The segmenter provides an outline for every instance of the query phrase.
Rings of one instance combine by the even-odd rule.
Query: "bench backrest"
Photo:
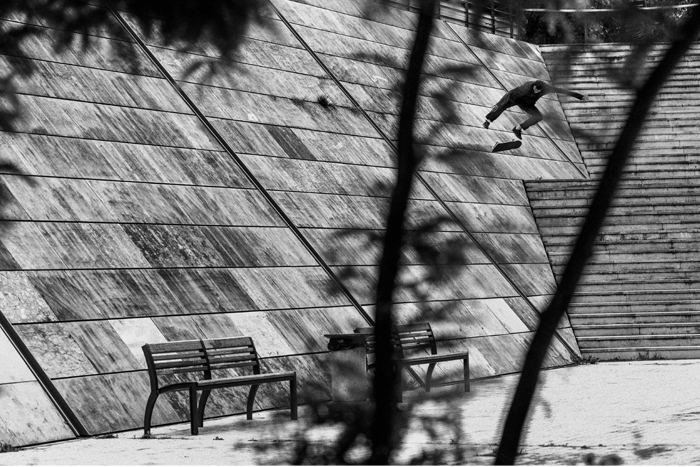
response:
[[[435,338],[430,323],[419,323],[395,326],[395,338],[398,342],[400,351],[403,357],[405,352],[410,352],[429,349],[432,355],[437,354],[437,347]]]
[[[429,322],[404,325],[395,325],[392,332],[392,337],[397,358],[402,358],[406,356],[405,353],[419,350],[430,349],[431,354],[437,354],[437,347],[434,335]],[[373,355],[376,351],[376,342],[374,334],[375,327],[361,327],[354,330],[355,333],[366,335],[365,345],[368,356],[368,364],[373,359]]]
[[[201,373],[201,377],[208,379],[212,377],[212,371],[229,369],[250,367],[254,375],[260,373],[259,359],[253,342],[250,337],[179,341],[153,344],[146,344],[142,347],[147,363],[152,386],[157,390],[158,384],[158,376],[177,374],[196,373]]]
[[[241,337],[237,338],[226,338],[202,340],[208,360],[211,371],[227,369],[251,367],[254,374],[260,374],[260,368],[259,359],[252,338],[248,337]]]

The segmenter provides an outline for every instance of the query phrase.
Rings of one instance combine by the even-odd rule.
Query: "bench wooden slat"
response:
[[[257,359],[249,357],[244,358],[233,356],[219,356],[221,357],[210,358],[209,361],[212,365],[230,364],[231,363],[244,364],[248,365],[252,367],[257,365]]]
[[[201,341],[197,340],[189,340],[185,341],[177,341],[161,343],[146,344],[152,353],[159,353],[171,351],[172,352],[176,352],[190,350],[201,350],[202,346]]]
[[[248,362],[241,362],[239,363],[226,363],[222,364],[216,363],[210,363],[210,366],[211,370],[222,370],[227,369],[242,368],[251,367],[251,364]]]
[[[297,377],[295,372],[285,372],[283,373],[270,373],[254,375],[246,375],[228,378],[224,378],[207,380],[201,380],[197,381],[197,386],[204,387],[223,384],[244,385],[266,382],[282,381]]]
[[[179,359],[198,358],[205,358],[205,354],[202,350],[198,352],[178,353],[172,352],[164,353],[160,353],[152,355],[153,361],[159,361]]]
[[[432,341],[432,338],[429,336],[401,336],[399,341],[403,344],[420,343],[428,343]]]
[[[244,347],[248,346],[252,347],[253,343],[252,338],[248,337],[237,337],[235,338],[225,338],[209,339],[205,341],[205,345],[209,348],[234,347]]]
[[[417,332],[415,331],[423,332],[427,330],[428,332],[432,333],[429,323],[422,322],[420,323],[416,323],[396,325],[395,327],[398,332]]]
[[[214,346],[206,345],[207,352],[237,352],[241,353],[248,352],[252,352],[254,347],[251,343],[250,345],[238,346]]]
[[[209,357],[226,356],[239,356],[247,358],[255,358],[255,352],[249,348],[245,349],[229,349],[217,350],[207,349],[206,353]]]
[[[404,345],[429,344],[434,340],[428,336],[401,336],[400,341],[401,344]]]
[[[402,359],[402,363],[409,364],[423,364],[444,362],[448,361],[464,359],[469,357],[469,352],[460,352],[458,353],[454,353],[422,356],[406,358]]]
[[[158,374],[161,375],[182,374],[198,372],[206,372],[209,368],[205,365],[198,367],[176,368],[168,368],[159,370]]]
[[[205,367],[206,369],[207,364],[206,359],[203,358],[198,360],[184,361],[174,361],[154,363],[154,367],[157,371],[167,369],[184,369],[188,368],[193,369],[190,371],[201,371],[198,369],[194,369],[197,367]]]
[[[436,341],[431,327],[429,323],[413,323],[415,324],[397,325],[394,330],[398,341],[401,354],[403,358],[407,358],[406,351],[412,356],[419,350],[428,351],[432,354],[436,354],[437,350]]]

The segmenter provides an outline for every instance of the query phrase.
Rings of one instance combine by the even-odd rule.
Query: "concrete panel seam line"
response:
[[[42,387],[49,398],[70,428],[77,436],[88,436],[90,435],[80,421],[53,383],[51,379],[44,371],[39,363],[14,329],[10,322],[0,310],[0,326],[7,336],[10,341],[35,377],[37,381]]]
[[[462,229],[491,263],[499,272],[502,276],[536,314],[540,316],[540,312],[523,291],[514,282],[502,268],[474,236],[464,223],[460,220],[419,172],[418,170],[415,176],[450,216],[453,221]],[[378,133],[392,149],[394,153],[398,153],[397,148],[389,138],[378,126],[368,114],[317,55],[272,2],[268,2],[282,21],[302,45],[325,71],[328,75],[355,106],[377,131]],[[577,357],[577,353],[557,332],[555,335],[573,357]],[[485,68],[488,68],[482,63]]]
[[[175,80],[149,49],[143,41],[113,7],[108,7],[112,14],[135,42],[143,51],[173,88],[189,107],[195,115],[226,152],[241,169],[245,175],[271,206],[328,276],[342,292],[367,323],[374,324],[372,319],[362,306],[346,287],[305,237],[260,182],[249,169],[189,97],[180,87]]]

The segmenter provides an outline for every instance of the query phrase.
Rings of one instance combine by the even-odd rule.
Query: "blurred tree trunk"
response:
[[[397,282],[401,250],[404,240],[404,226],[409,198],[419,160],[415,147],[414,128],[421,73],[425,59],[433,26],[436,0],[422,0],[416,34],[402,91],[402,104],[399,118],[398,143],[397,180],[391,197],[390,208],[383,241],[383,251],[379,266],[376,294],[375,334],[376,338],[376,366],[373,389],[374,400],[376,405],[371,437],[372,445],[372,455],[368,463],[375,464],[389,464],[393,450],[398,445],[397,393],[400,389],[400,376],[396,372],[393,363],[393,348],[391,332],[393,324],[392,310]]]
[[[674,41],[645,83],[639,90],[625,126],[609,158],[607,166],[564,272],[560,283],[550,304],[541,316],[540,323],[531,343],[504,427],[495,462],[498,466],[514,464],[523,429],[536,388],[540,371],[547,351],[557,326],[565,312],[575,291],[587,261],[592,253],[594,244],[611,203],[627,159],[649,111],[660,89],[682,57],[696,39],[700,28],[700,7],[694,7],[692,13]]]

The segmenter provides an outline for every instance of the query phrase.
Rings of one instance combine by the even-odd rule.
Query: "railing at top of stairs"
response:
[[[442,0],[438,2],[437,17],[445,21],[462,25],[475,30],[512,38],[520,37],[518,25],[511,2],[502,0],[464,1]],[[419,0],[388,0],[389,5],[409,11],[418,11]]]

